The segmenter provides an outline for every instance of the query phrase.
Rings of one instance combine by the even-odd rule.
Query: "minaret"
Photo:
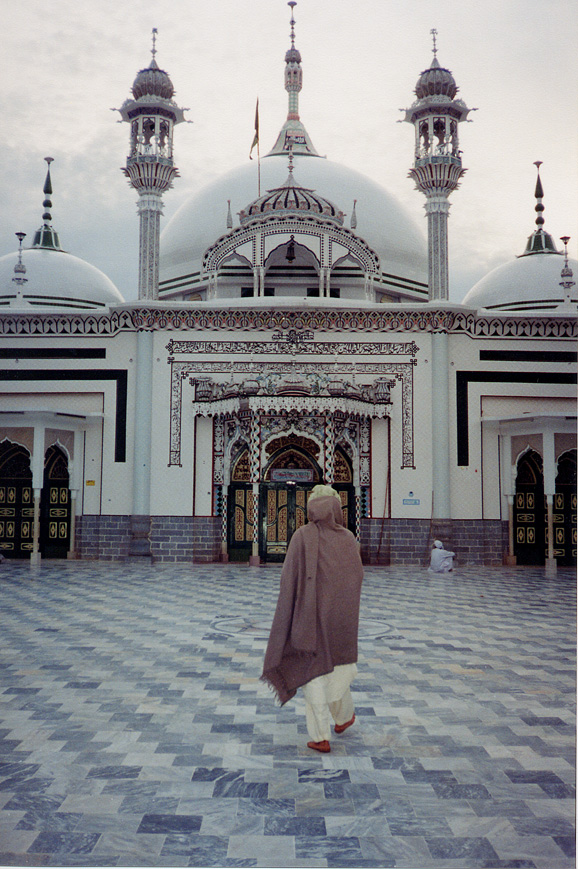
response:
[[[458,187],[460,179],[466,170],[462,168],[458,131],[459,123],[465,121],[470,110],[461,99],[455,99],[458,88],[450,71],[442,67],[437,59],[436,30],[432,31],[434,57],[431,66],[420,75],[415,90],[417,99],[405,113],[404,120],[413,124],[415,129],[415,152],[414,165],[409,174],[414,179],[416,186],[426,197],[425,209],[428,217],[429,297],[432,302],[448,300],[449,295],[448,252],[448,232],[449,196]]]
[[[139,267],[139,299],[158,299],[160,219],[163,207],[162,196],[179,174],[173,160],[173,130],[175,125],[184,121],[184,109],[177,106],[173,99],[174,87],[168,74],[159,68],[155,60],[157,28],[153,32],[152,58],[148,67],[139,71],[132,86],[133,99],[127,99],[119,110],[122,120],[131,124],[130,149],[124,172],[130,184],[139,193],[138,208],[140,219]]]
[[[295,0],[291,0],[288,4],[291,8],[290,32],[291,46],[285,56],[285,88],[288,94],[288,110],[287,119],[280,132],[273,148],[267,156],[279,154],[287,154],[290,150],[297,155],[319,156],[305,128],[300,119],[299,110],[299,94],[302,88],[303,76],[301,65],[301,54],[295,46],[295,27],[294,8],[297,4]]]

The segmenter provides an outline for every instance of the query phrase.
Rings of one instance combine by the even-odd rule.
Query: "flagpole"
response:
[[[254,147],[257,146],[258,162],[258,196],[261,197],[261,176],[260,153],[259,119],[259,100],[257,97],[255,116],[255,132],[249,156],[249,159],[253,159],[251,155]]]

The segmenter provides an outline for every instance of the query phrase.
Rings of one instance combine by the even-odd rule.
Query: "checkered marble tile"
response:
[[[418,568],[366,568],[361,611],[359,674],[353,686],[358,721],[333,741],[330,755],[309,751],[302,698],[280,708],[259,677],[279,584],[280,568],[237,565],[180,566],[47,561],[35,570],[23,562],[0,565],[0,865],[88,866],[347,867],[566,869],[574,866],[575,728],[575,572],[560,570],[556,579],[547,579],[542,568],[465,569],[437,577]]]

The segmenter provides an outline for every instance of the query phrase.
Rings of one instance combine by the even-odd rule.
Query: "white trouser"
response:
[[[354,708],[349,686],[357,673],[357,666],[353,664],[337,666],[333,672],[313,679],[303,687],[306,709],[306,722],[309,735],[312,741],[318,742],[329,739],[330,733],[330,726],[329,713],[337,725],[345,724],[352,719],[354,712]]]

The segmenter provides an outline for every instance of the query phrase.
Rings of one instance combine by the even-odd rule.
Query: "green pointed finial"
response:
[[[43,225],[40,229],[36,231],[32,247],[36,248],[38,247],[56,250],[61,250],[60,245],[59,238],[57,233],[50,224],[52,217],[51,213],[52,203],[50,197],[52,193],[52,187],[50,169],[50,165],[55,160],[51,157],[44,157],[48,167],[43,189],[45,197],[43,203],[44,212],[42,216]]]

